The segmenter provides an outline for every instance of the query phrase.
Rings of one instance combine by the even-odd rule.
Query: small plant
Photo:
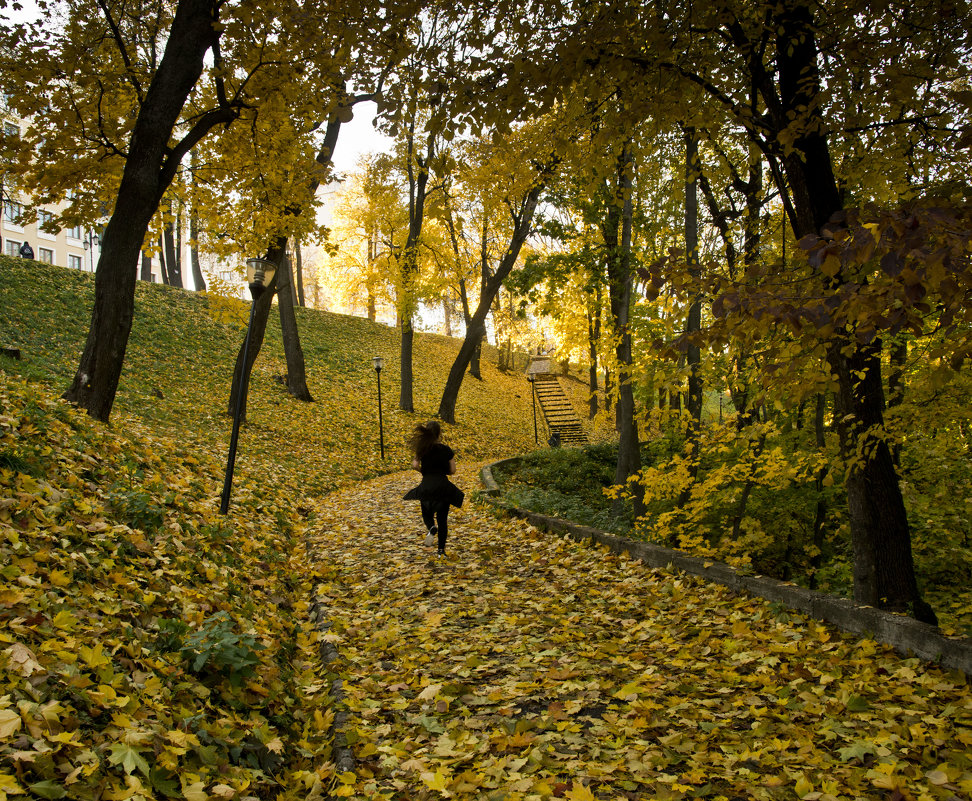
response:
[[[155,499],[148,493],[140,489],[128,488],[119,484],[115,484],[108,493],[108,499],[113,510],[119,519],[133,528],[137,528],[147,532],[158,530],[162,526],[165,516],[165,509],[156,503]]]
[[[180,651],[189,664],[190,670],[198,675],[217,674],[228,677],[232,686],[239,686],[244,679],[252,675],[259,658],[257,652],[265,648],[252,634],[236,632],[236,623],[227,612],[221,611],[207,618],[200,628],[187,637]]]
[[[34,468],[27,460],[13,450],[5,449],[0,451],[0,469],[8,469],[13,471],[30,475],[40,475],[41,473]]]
[[[158,623],[159,634],[156,640],[156,650],[160,653],[168,653],[182,650],[185,636],[189,632],[190,628],[186,622],[178,618],[161,618]]]

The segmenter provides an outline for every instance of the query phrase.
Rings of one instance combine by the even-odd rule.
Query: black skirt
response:
[[[443,474],[429,474],[423,476],[420,484],[410,490],[403,496],[405,500],[416,500],[431,503],[436,503],[461,507],[464,499],[464,493]]]

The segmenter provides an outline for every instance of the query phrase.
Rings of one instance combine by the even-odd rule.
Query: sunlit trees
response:
[[[34,121],[25,134],[19,171],[42,204],[74,196],[61,220],[98,219],[107,207],[113,210],[104,233],[90,333],[77,375],[66,396],[100,419],[108,420],[123,360],[132,318],[135,267],[150,221],[184,158],[218,126],[229,127],[242,116],[255,128],[271,122],[280,103],[297,123],[278,130],[299,132],[312,112],[320,122],[343,105],[343,76],[349,71],[353,52],[369,52],[374,40],[394,50],[402,44],[375,34],[384,17],[366,2],[324,7],[284,0],[273,7],[184,0],[175,5],[139,6],[66,2],[41,9],[50,19],[35,27],[17,26],[4,30],[4,89],[18,113]],[[264,164],[262,174],[286,168],[282,165]],[[261,199],[275,208],[270,191]],[[270,150],[286,150],[286,142]]]
[[[469,226],[479,236],[476,250],[480,256],[481,281],[478,304],[468,321],[462,346],[450,370],[437,413],[445,422],[455,422],[455,407],[462,381],[471,360],[486,335],[486,319],[503,283],[517,264],[523,246],[532,229],[534,216],[541,193],[556,168],[557,160],[541,133],[546,125],[515,131],[494,146],[484,144],[475,152],[470,152],[471,168],[464,177],[470,190],[477,196],[476,210],[478,215]]]

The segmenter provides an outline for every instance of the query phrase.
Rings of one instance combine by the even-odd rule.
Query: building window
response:
[[[53,213],[43,209],[37,209],[37,227],[38,235],[44,237],[54,239],[56,231],[53,225]]]
[[[20,130],[18,125],[8,122],[4,122],[3,128],[4,136],[12,138],[18,138],[20,134]]]
[[[48,248],[40,247],[39,250],[39,261],[49,264],[54,264],[54,251]]]
[[[75,255],[68,255],[68,268],[81,271],[83,262],[81,256]]]
[[[19,256],[19,250],[21,246],[21,242],[15,241],[8,238],[5,242],[6,255],[11,256]]]
[[[74,226],[67,229],[67,237],[70,238],[80,240],[82,237],[82,231],[81,226]]]
[[[4,205],[4,221],[9,225],[14,225],[19,227],[21,224],[21,219],[23,212],[23,205],[18,202],[8,200]]]

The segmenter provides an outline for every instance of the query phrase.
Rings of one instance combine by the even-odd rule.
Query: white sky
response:
[[[334,155],[334,165],[337,172],[342,173],[352,170],[362,155],[390,150],[393,140],[376,131],[373,124],[378,106],[373,102],[358,103],[353,110],[354,116],[351,122],[342,125]]]

